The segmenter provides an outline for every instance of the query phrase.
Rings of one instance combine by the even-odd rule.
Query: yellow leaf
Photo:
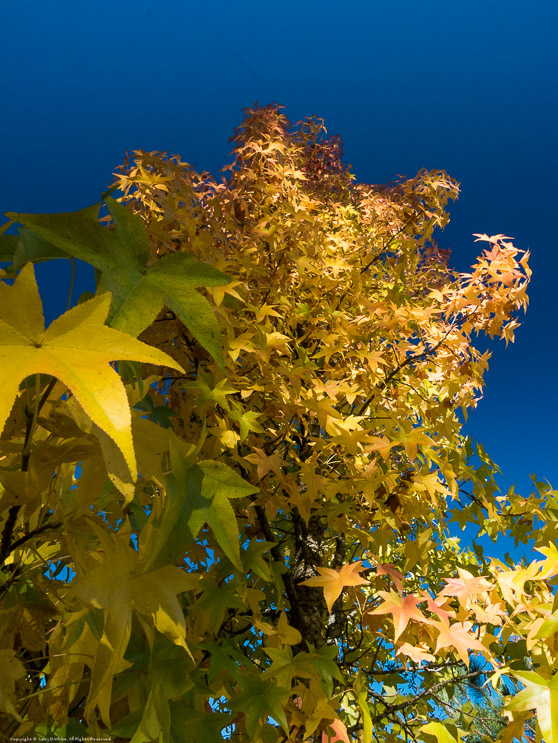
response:
[[[469,667],[469,651],[478,651],[486,655],[487,650],[474,636],[471,632],[473,622],[457,622],[450,625],[444,622],[438,622],[432,621],[431,624],[437,628],[439,632],[437,640],[436,652],[442,648],[453,647],[466,666]]]
[[[295,645],[301,642],[302,636],[300,632],[295,628],[288,624],[286,613],[282,613],[279,619],[277,627],[277,635],[279,640],[286,645]]]
[[[555,544],[548,545],[550,546],[535,549],[543,554],[546,558],[541,567],[542,574],[538,577],[543,580],[547,580],[557,575],[558,575],[558,550]]]
[[[189,651],[185,641],[185,622],[182,610],[176,594],[193,588],[198,584],[199,576],[169,565],[148,573],[142,573],[138,553],[129,547],[130,528],[128,523],[117,535],[111,535],[92,522],[93,529],[99,538],[104,558],[101,563],[76,578],[74,588],[76,595],[85,603],[104,610],[103,634],[97,648],[91,678],[91,690],[87,705],[88,715],[92,717],[96,704],[106,725],[110,725],[109,713],[111,701],[112,677],[121,670],[132,627],[132,610],[152,618],[155,628],[176,644]]]
[[[319,575],[302,582],[303,585],[322,587],[324,591],[324,596],[329,612],[331,612],[333,604],[345,587],[369,584],[368,580],[361,577],[358,573],[364,569],[361,560],[353,563],[343,565],[339,570],[319,567],[317,568]]]
[[[544,678],[534,671],[514,672],[514,674],[525,687],[507,703],[506,710],[514,712],[522,712],[535,709],[537,713],[537,721],[545,743],[558,743],[558,675],[551,678]]]
[[[424,661],[433,662],[435,661],[435,656],[420,647],[410,645],[409,643],[405,643],[399,647],[396,653],[398,655],[404,655],[417,663]]]
[[[0,649],[0,667],[2,671],[0,675],[0,711],[5,712],[15,717],[18,721],[22,722],[22,719],[17,712],[13,703],[14,699],[15,685],[15,680],[25,676],[25,668],[16,656],[14,649]]]
[[[430,722],[420,728],[421,732],[425,732],[435,737],[438,741],[438,743],[458,743],[459,737],[456,738],[444,724],[440,722]]]
[[[136,477],[136,463],[132,441],[130,408],[124,386],[117,372],[110,366],[110,362],[122,360],[136,361],[167,366],[182,371],[181,367],[167,354],[149,346],[126,334],[104,325],[110,306],[110,294],[101,295],[73,308],[55,320],[45,332],[42,306],[32,265],[27,263],[12,286],[0,282],[0,385],[3,391],[0,401],[0,431],[4,427],[22,380],[34,374],[48,374],[58,379],[67,386],[87,414],[117,445],[122,452],[132,477]]]
[[[537,573],[541,563],[537,561],[531,563],[525,568],[509,571],[504,571],[497,574],[497,581],[504,597],[507,602],[512,605],[516,602],[520,602],[525,594],[525,582],[542,577]]]

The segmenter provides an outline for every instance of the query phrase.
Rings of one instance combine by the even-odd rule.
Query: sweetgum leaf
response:
[[[291,692],[279,686],[274,682],[246,676],[241,682],[242,688],[241,693],[233,698],[230,704],[231,708],[243,713],[245,717],[246,730],[251,739],[255,738],[258,728],[270,715],[288,734],[288,725],[282,704],[291,696]]]
[[[73,308],[55,320],[45,332],[42,305],[32,264],[28,264],[20,273],[12,286],[0,282],[0,383],[3,393],[0,399],[0,431],[4,428],[22,380],[34,374],[48,374],[58,379],[67,386],[91,420],[113,440],[121,451],[132,476],[136,477],[136,464],[131,431],[131,413],[125,389],[119,376],[109,363],[118,360],[130,360],[182,369],[170,356],[104,324],[109,309],[110,294],[99,296]]]
[[[235,566],[242,570],[239,545],[239,531],[235,514],[229,500],[248,496],[259,491],[225,464],[214,461],[203,461],[189,468],[181,468],[175,451],[172,463],[173,474],[169,476],[169,505],[162,517],[159,529],[152,546],[149,568],[173,561],[179,557],[196,538],[202,526],[206,523],[210,526],[220,547]]]
[[[458,740],[442,722],[430,722],[421,727],[421,731],[435,737],[439,743],[458,743]]]
[[[88,262],[101,272],[98,288],[99,293],[110,291],[112,295],[109,323],[112,327],[135,336],[148,327],[162,308],[166,306],[188,327],[196,339],[215,359],[224,372],[219,327],[211,305],[196,289],[206,286],[218,286],[231,282],[226,275],[209,265],[199,261],[191,254],[184,252],[169,254],[160,259],[150,268],[145,268],[149,257],[149,243],[142,219],[108,196],[105,200],[114,224],[114,229],[107,229],[98,222],[93,207],[69,213],[51,214],[28,214],[10,213],[10,217],[66,254]],[[36,259],[32,250],[27,259]]]
[[[188,673],[189,657],[185,650],[174,645],[163,636],[158,636],[152,649],[149,667],[150,693],[139,725],[134,731],[132,743],[141,743],[155,739],[162,732],[164,741],[170,738],[171,713],[169,707],[169,700],[181,696],[194,685]]]
[[[47,240],[36,234],[30,230],[23,228],[20,232],[18,240],[18,244],[13,257],[14,267],[17,270],[21,269],[27,262],[40,262],[53,259],[68,258],[70,257],[67,252],[59,248]]]
[[[19,242],[19,237],[16,235],[0,235],[0,262],[11,262],[17,249]]]
[[[523,672],[514,672],[514,676],[518,678],[525,687],[507,703],[506,710],[519,712],[537,710],[537,721],[545,743],[558,743],[558,676],[554,676],[550,679],[544,678],[534,671],[527,671]]]

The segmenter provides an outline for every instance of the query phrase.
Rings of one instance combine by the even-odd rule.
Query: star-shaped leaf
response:
[[[110,294],[98,296],[70,310],[55,320],[45,332],[42,305],[32,265],[28,264],[20,273],[12,286],[0,282],[0,383],[3,393],[0,400],[0,431],[4,428],[22,380],[34,374],[47,374],[57,378],[70,390],[91,420],[115,442],[123,454],[132,477],[136,476],[136,465],[131,430],[131,413],[124,386],[117,372],[110,365],[111,361],[130,360],[167,366],[181,371],[181,366],[165,353],[151,347],[124,333],[104,325],[110,305]]]
[[[290,696],[291,692],[284,688],[278,686],[276,682],[251,677],[247,675],[241,682],[242,688],[241,693],[234,697],[230,704],[231,708],[244,713],[246,729],[250,738],[255,739],[256,734],[262,723],[270,717],[277,721],[287,734],[288,726],[285,714],[282,706]]]
[[[211,305],[196,289],[201,287],[225,285],[230,281],[227,276],[211,266],[197,260],[191,253],[181,252],[169,254],[158,260],[149,268],[145,268],[149,257],[149,241],[141,218],[110,197],[105,198],[115,229],[107,229],[98,222],[96,215],[97,206],[69,213],[51,214],[28,214],[10,213],[10,217],[47,241],[44,250],[49,243],[66,254],[88,262],[102,273],[98,289],[99,293],[109,291],[113,294],[108,322],[112,327],[135,336],[148,327],[162,308],[167,306],[186,325],[201,345],[205,347],[222,368],[223,362],[219,327]],[[38,260],[36,246],[27,259]]]
[[[362,578],[359,573],[363,568],[362,561],[345,564],[338,570],[320,567],[317,568],[319,575],[306,580],[301,584],[316,587],[322,587],[324,591],[324,597],[330,613],[334,603],[345,587],[362,585],[370,582],[366,579]]]
[[[387,592],[379,591],[379,595],[383,598],[383,603],[378,607],[369,613],[373,615],[390,613],[393,617],[394,631],[394,640],[397,640],[407,626],[408,622],[412,619],[416,621],[424,623],[428,621],[420,610],[417,605],[424,602],[425,598],[409,595],[403,596],[393,591]]]
[[[403,594],[403,576],[399,570],[393,565],[389,564],[379,564],[377,567],[377,575],[386,575],[390,576],[399,592]]]
[[[186,450],[183,442],[171,435],[170,446],[172,474],[169,478],[169,491],[168,506],[162,516],[159,528],[150,547],[149,569],[176,560],[197,536],[205,522],[210,526],[220,547],[235,566],[242,570],[239,543],[239,529],[234,511],[230,503],[230,499],[246,497],[259,491],[224,463],[209,460],[200,462],[191,467],[185,464]]]
[[[108,534],[93,523],[93,528],[100,540],[104,557],[101,563],[86,572],[79,571],[74,586],[75,594],[85,603],[104,610],[103,637],[97,649],[92,675],[91,696],[88,703],[92,710],[97,703],[104,719],[108,725],[111,694],[111,682],[113,675],[117,673],[130,637],[132,626],[132,611],[152,617],[156,629],[175,644],[187,650],[184,616],[176,595],[196,587],[199,577],[169,564],[153,572],[141,572],[138,554],[129,547],[130,529],[129,523],[116,535]]]
[[[439,618],[447,624],[450,618],[455,618],[456,616],[455,612],[449,606],[449,599],[434,598],[428,593],[423,591],[421,594],[423,598],[427,601],[427,606],[429,611],[438,615]]]
[[[435,657],[430,653],[421,647],[413,646],[406,642],[400,646],[396,652],[397,655],[404,655],[416,663],[421,663],[422,661],[433,662],[435,661]]]
[[[151,659],[149,665],[150,692],[144,708],[142,718],[132,740],[152,740],[159,738],[166,740],[170,739],[171,712],[169,703],[171,699],[179,697],[185,693],[192,684],[188,673],[189,657],[186,651],[169,642],[164,636],[157,635],[151,651]]]
[[[293,656],[292,648],[288,646],[281,648],[275,648],[269,647],[265,648],[265,652],[273,662],[261,677],[264,678],[276,678],[279,685],[290,689],[294,677],[309,679],[316,673],[309,662],[309,653],[301,652]]]
[[[335,719],[328,727],[327,731],[322,731],[322,743],[350,743],[346,726],[341,720]],[[329,734],[331,730],[333,734]]]
[[[514,674],[525,686],[506,706],[506,710],[521,712],[536,709],[538,724],[545,743],[558,743],[558,675],[548,679],[544,678],[534,671],[514,672]]]
[[[432,621],[431,624],[437,628],[439,632],[437,640],[436,652],[441,649],[447,647],[452,647],[456,649],[459,656],[468,668],[469,666],[469,651],[473,651],[477,650],[486,655],[487,650],[474,636],[471,632],[472,622],[457,622],[450,625],[444,622],[436,622]]]
[[[492,588],[492,584],[482,576],[473,576],[469,571],[458,568],[459,579],[446,579],[447,586],[440,592],[439,596],[454,596],[458,598],[460,603],[464,605],[468,598],[485,593]]]
[[[516,570],[504,571],[497,574],[497,581],[499,586],[506,601],[511,605],[522,600],[526,592],[525,587],[525,583],[530,580],[534,580],[542,578],[539,572],[541,565],[541,561],[533,561],[525,568],[520,568]]]

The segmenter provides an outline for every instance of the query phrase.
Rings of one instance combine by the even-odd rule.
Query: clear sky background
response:
[[[428,168],[444,169],[461,182],[462,196],[452,207],[452,223],[439,237],[440,246],[453,248],[453,266],[466,271],[478,252],[471,233],[505,234],[514,237],[516,246],[532,251],[531,305],[514,345],[495,344],[484,397],[465,429],[483,444],[504,472],[503,488],[516,481],[519,490],[530,490],[530,472],[558,486],[556,295],[558,259],[556,231],[558,212],[558,5],[555,0],[428,0],[296,0],[216,0],[204,3],[187,0],[113,0],[110,4],[85,0],[4,0],[0,3],[2,98],[0,121],[2,158],[0,211],[72,211],[97,201],[128,149],[164,150],[216,175],[228,161],[229,138],[242,119],[242,107],[279,102],[292,122],[313,114],[324,117],[329,133],[342,135],[346,155],[360,181],[381,183]],[[50,317],[64,311],[70,272],[58,260],[41,273]]]

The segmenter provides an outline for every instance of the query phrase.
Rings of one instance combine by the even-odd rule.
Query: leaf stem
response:
[[[52,377],[43,394],[40,400],[38,408],[38,414],[41,410],[53,389],[56,383],[57,379],[54,377]]]

